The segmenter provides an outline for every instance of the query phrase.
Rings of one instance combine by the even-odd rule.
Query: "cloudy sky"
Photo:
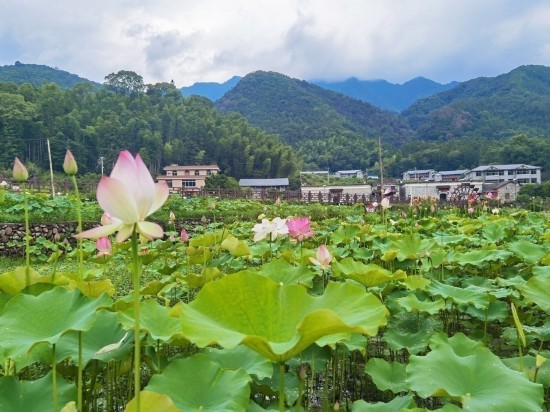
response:
[[[342,80],[352,76],[365,80],[384,79],[398,84],[420,75],[444,83],[454,80],[461,81],[481,76],[497,76],[521,65],[536,64],[550,66],[550,1],[545,0],[136,0],[0,0],[0,65],[12,65],[15,61],[53,66],[98,82],[103,82],[106,75],[122,70],[130,70],[142,75],[146,84],[174,80],[178,88],[202,81],[223,82],[235,75],[243,76],[255,70],[269,70],[306,80]]]

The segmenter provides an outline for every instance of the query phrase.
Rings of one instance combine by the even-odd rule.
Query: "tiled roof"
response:
[[[162,169],[166,171],[171,170],[171,171],[178,170],[220,170],[218,166],[216,165],[181,165],[183,166],[177,165],[170,165],[165,167]]]
[[[527,169],[542,169],[540,168],[542,167],[523,164],[506,164],[502,165],[485,165],[479,166],[471,170],[473,172],[491,170],[504,170]]]

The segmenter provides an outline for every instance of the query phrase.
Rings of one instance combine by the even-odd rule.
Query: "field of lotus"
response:
[[[186,216],[171,212],[163,228],[145,219],[160,208],[169,195],[150,178],[140,158],[122,153],[110,177],[102,178],[96,199],[105,212],[100,226],[86,231],[77,230],[78,242],[69,253],[52,252],[48,264],[34,264],[28,252],[24,263],[0,274],[0,352],[3,368],[0,383],[0,411],[260,411],[264,410],[361,411],[550,411],[550,282],[550,214],[476,205],[474,212],[460,209],[440,210],[428,201],[400,208],[387,204],[344,217],[317,219],[306,211],[296,216],[292,204],[258,206],[263,213],[256,221],[215,219],[217,200],[212,198],[212,220],[178,230]]]

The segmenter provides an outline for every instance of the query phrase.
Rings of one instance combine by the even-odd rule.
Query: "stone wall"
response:
[[[20,256],[24,254],[25,234],[25,223],[4,223],[0,225],[0,256]],[[76,222],[65,222],[63,223],[30,223],[29,228],[32,239],[42,237],[53,242],[61,242],[68,241],[74,244],[74,238],[71,237],[76,231]],[[31,240],[31,245],[33,244],[33,240]]]

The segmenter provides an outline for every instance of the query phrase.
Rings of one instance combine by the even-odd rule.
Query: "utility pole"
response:
[[[381,189],[380,196],[380,201],[382,198],[384,189],[384,185],[383,166],[382,154],[381,143],[381,138],[379,136],[378,142],[379,154],[379,158],[380,178]]]
[[[102,156],[100,156],[98,162],[100,165],[101,171],[101,175],[103,175],[104,171],[104,162],[105,158]]]
[[[52,200],[55,196],[55,191],[54,184],[53,171],[52,160],[51,156],[50,143],[49,139],[45,139],[47,140],[47,147],[49,160],[50,172],[51,182],[52,196]]]

